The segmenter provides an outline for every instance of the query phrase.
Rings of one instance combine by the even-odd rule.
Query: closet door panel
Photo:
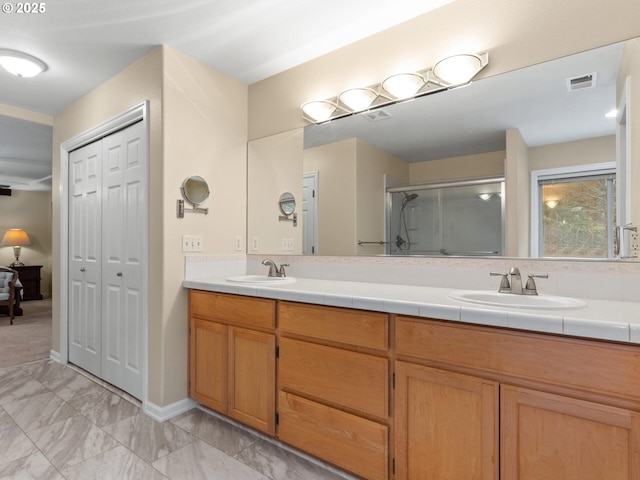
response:
[[[104,218],[103,227],[105,241],[103,245],[103,289],[106,301],[103,311],[103,329],[105,333],[103,378],[140,399],[143,394],[143,355],[144,275],[146,248],[145,226],[147,221],[146,208],[146,154],[142,140],[142,124],[138,123],[103,139],[103,153],[104,157],[103,184],[104,196],[102,208]]]
[[[101,274],[101,175],[102,151],[99,142],[78,149],[70,153],[69,183],[70,187],[69,218],[69,361],[96,375],[100,374],[101,318],[101,294],[100,290]]]

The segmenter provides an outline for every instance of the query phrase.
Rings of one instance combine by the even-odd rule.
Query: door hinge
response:
[[[279,358],[279,346],[276,346],[275,349],[275,357],[278,358]]]
[[[279,425],[279,413],[276,413],[275,416],[275,424],[278,425]]]
[[[396,372],[392,373],[392,388],[395,389],[396,385],[396,378],[395,373]]]
[[[395,474],[395,458],[393,458],[392,461],[392,474],[396,475]]]

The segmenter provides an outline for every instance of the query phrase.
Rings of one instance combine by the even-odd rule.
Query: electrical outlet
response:
[[[258,251],[259,249],[259,237],[255,236],[251,238],[253,239],[252,240],[251,247],[252,251]]]
[[[242,250],[242,238],[240,235],[236,235],[234,238],[234,251],[239,252],[243,251]]]

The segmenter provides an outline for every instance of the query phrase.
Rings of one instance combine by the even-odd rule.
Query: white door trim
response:
[[[148,142],[149,136],[148,113],[148,102],[145,101],[120,114],[115,116],[96,126],[74,137],[63,142],[60,147],[60,276],[59,280],[60,290],[59,304],[60,308],[60,350],[59,361],[64,364],[68,363],[68,334],[69,330],[68,319],[68,300],[69,296],[68,285],[69,275],[68,271],[69,257],[68,231],[69,225],[69,155],[71,151],[93,142],[139,121],[143,122],[143,136],[148,158],[149,154]],[[148,395],[148,288],[144,288],[143,302],[143,396],[142,401],[145,411]],[[147,247],[143,277],[144,285],[148,286],[148,249]],[[143,226],[144,245],[148,245],[148,221]],[[149,198],[147,193],[146,215],[148,219]]]

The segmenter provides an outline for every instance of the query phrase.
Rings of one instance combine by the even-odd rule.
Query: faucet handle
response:
[[[291,265],[287,264],[281,264],[279,269],[278,272],[278,276],[281,277],[286,277],[285,267],[289,267]]]
[[[548,274],[529,274],[527,282],[525,287],[522,293],[529,295],[538,295],[537,288],[535,283],[534,278],[548,278]]]
[[[500,276],[502,277],[498,291],[501,293],[510,293],[511,289],[510,283],[508,277],[509,274],[507,273],[494,272],[490,272],[490,276]]]

